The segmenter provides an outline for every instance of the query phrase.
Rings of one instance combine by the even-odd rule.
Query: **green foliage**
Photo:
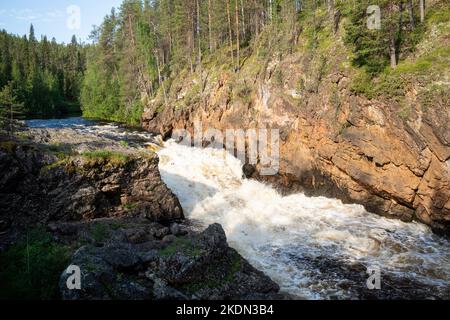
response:
[[[404,80],[396,73],[390,71],[386,68],[385,72],[380,75],[376,78],[372,75],[364,71],[364,70],[354,77],[351,88],[354,93],[365,96],[370,99],[375,98],[380,96],[384,96],[388,98],[400,97],[404,94],[405,84]]]
[[[365,67],[368,73],[377,73],[383,70],[389,63],[389,52],[387,51],[386,34],[380,30],[367,28],[367,21],[368,17],[366,9],[371,5],[370,1],[364,0],[349,4],[341,4],[348,17],[345,27],[345,35],[344,40],[347,45],[353,48],[354,55],[353,64],[358,67]]]
[[[158,251],[161,256],[169,256],[173,255],[178,252],[183,252],[188,255],[192,257],[200,257],[201,253],[200,249],[196,248],[195,246],[190,239],[182,238],[177,238],[175,241],[166,247]]]
[[[40,42],[35,39],[33,26],[31,26],[28,38],[9,34],[5,31],[0,31],[0,90],[9,85],[18,103],[23,105],[23,111],[24,115],[51,116],[65,114],[72,111],[79,111],[79,88],[83,75],[85,60],[83,47],[77,43],[75,37],[69,45],[57,44],[54,38],[50,43],[45,36]]]
[[[344,39],[347,45],[353,49],[353,62],[355,66],[362,68],[369,74],[380,74],[390,63],[390,58],[391,54],[395,54],[397,62],[403,57],[414,51],[418,43],[420,42],[427,31],[426,24],[421,24],[417,16],[414,12],[418,13],[418,8],[413,8],[413,21],[411,21],[405,2],[400,0],[389,1],[385,0],[374,3],[380,7],[381,21],[381,29],[371,29],[367,27],[367,23],[369,16],[367,9],[369,6],[375,4],[367,0],[363,0],[352,3],[340,2],[340,7],[348,19],[345,26],[346,33]]]
[[[126,0],[122,5],[118,15],[113,9],[110,15],[106,16],[95,40],[98,44],[90,48],[87,57],[87,68],[85,77],[81,87],[81,105],[84,117],[111,120],[126,123],[139,126],[143,109],[142,99],[156,89],[155,83],[156,73],[156,62],[154,56],[154,49],[155,35],[152,27],[149,23],[148,16],[144,16],[144,7],[141,1]]]
[[[17,143],[14,141],[0,141],[0,150],[6,151],[6,152],[10,154],[14,153],[15,150],[17,146]]]
[[[354,78],[352,82],[352,92],[363,95],[369,98],[373,98],[383,96],[388,98],[395,99],[403,97],[408,86],[420,76],[434,77],[438,79],[441,78],[448,68],[448,59],[450,59],[450,47],[439,47],[411,61],[401,62],[396,69],[385,68],[382,72],[377,75],[373,75],[362,69]]]
[[[92,234],[93,238],[96,243],[101,243],[105,241],[109,236],[110,235],[110,231],[108,225],[99,223],[97,224],[95,224],[92,229]]]
[[[128,203],[124,205],[124,207],[127,211],[131,211],[137,208],[138,208],[139,204],[137,203]]]
[[[406,120],[409,118],[413,111],[411,106],[409,105],[403,105],[399,112],[398,111],[398,115],[401,119]]]
[[[395,84],[395,94],[400,91],[405,81],[396,82],[399,78],[397,74],[386,71],[390,64],[398,65],[402,72],[413,74],[405,62],[435,25],[448,23],[449,9],[444,0],[438,0],[426,7],[426,23],[419,22],[417,1],[413,2],[414,8],[411,21],[407,6],[409,2],[402,0],[380,0],[374,3],[369,0],[353,1],[280,0],[262,1],[217,0],[199,1],[171,0],[124,0],[120,8],[107,15],[101,25],[92,31],[93,45],[80,46],[74,37],[69,45],[59,45],[44,38],[37,42],[32,27],[28,37],[19,38],[0,31],[0,89],[11,83],[11,89],[18,103],[23,103],[27,114],[53,115],[76,110],[79,102],[85,118],[113,120],[139,126],[143,109],[151,104],[158,113],[176,98],[180,87],[187,87],[178,78],[196,82],[181,101],[174,102],[176,106],[197,104],[202,97],[202,81],[207,85],[219,80],[225,74],[240,74],[248,80],[256,78],[273,60],[300,49],[304,51],[306,59],[311,61],[311,68],[305,66],[308,73],[304,78],[313,80],[302,84],[303,90],[317,92],[323,76],[332,68],[330,54],[347,55],[339,41],[342,34],[347,47],[352,51],[350,58],[362,81],[354,85],[353,91],[371,96],[383,94],[390,84]],[[367,26],[367,7],[375,4],[381,8],[381,30],[370,30]],[[233,90],[232,97],[248,103],[252,93],[247,90]],[[430,69],[436,61],[422,60],[413,66],[420,72]],[[274,82],[281,86],[284,81],[282,71],[275,71]],[[334,30],[339,21],[343,22],[345,29]],[[328,10],[327,3],[334,3],[334,13]],[[241,69],[236,67],[238,55]],[[369,86],[373,81],[376,87]]]
[[[55,243],[49,234],[40,229],[29,232],[23,241],[11,247],[5,252],[0,255],[0,299],[50,300],[59,298],[59,294],[58,285],[60,276],[69,262],[71,251],[68,247]]]
[[[11,82],[10,82],[0,90],[0,128],[7,129],[5,130],[9,131],[12,135],[14,126],[12,122],[23,114],[23,103],[19,103],[16,96],[13,91]]]
[[[281,86],[283,85],[283,71],[278,68],[274,73],[273,78],[276,85]]]
[[[239,81],[240,82],[237,82],[233,88],[234,96],[235,99],[242,102],[242,103],[247,104],[251,103],[252,99],[252,89],[244,80],[243,82]]]
[[[59,160],[55,162],[41,168],[40,173],[42,175],[47,173],[53,170],[54,169],[58,168],[65,165],[67,163],[66,160],[62,159],[64,160]]]
[[[237,273],[241,270],[242,266],[242,260],[237,252],[233,252],[229,260],[223,263],[228,265],[228,272],[220,278],[206,280],[201,282],[191,283],[184,285],[181,289],[191,294],[193,294],[202,289],[207,288],[211,289],[220,288],[228,284],[234,280]],[[205,270],[206,273],[209,274],[209,270]]]
[[[187,93],[184,98],[184,102],[186,106],[190,106],[191,105],[196,104],[200,101],[201,97],[201,85],[199,84],[195,84]]]
[[[418,101],[419,99],[421,105],[424,112],[428,111],[429,108],[438,107],[445,107],[450,105],[450,85],[443,83],[432,83],[429,87],[425,88],[419,92],[418,97]]]
[[[429,25],[433,25],[441,23],[448,23],[450,19],[450,8],[447,2],[445,1],[438,1],[438,3],[434,4],[434,6],[430,8],[428,13],[427,14],[427,21]]]
[[[126,154],[118,152],[106,150],[97,150],[95,151],[88,151],[81,154],[83,157],[87,159],[89,163],[94,164],[104,164],[109,163],[115,165],[122,165],[126,164],[129,160],[129,156]]]
[[[129,147],[129,143],[126,141],[120,141],[120,145],[124,147]]]

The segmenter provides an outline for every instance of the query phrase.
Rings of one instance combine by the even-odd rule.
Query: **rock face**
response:
[[[131,214],[136,215],[143,215],[152,221],[165,222],[183,218],[182,209],[177,199],[161,180],[158,169],[158,157],[154,155],[149,157],[131,158],[123,163],[114,164],[109,160],[90,161],[82,158],[75,158],[61,167],[46,172],[42,176],[46,188],[51,187],[46,192],[54,199],[49,205],[48,209],[51,220],[74,220],[98,218],[111,215]],[[55,180],[59,181],[57,185],[50,183]]]
[[[8,227],[21,227],[38,223],[48,223],[54,221],[75,221],[113,216],[144,216],[151,221],[168,222],[183,218],[183,211],[178,200],[162,181],[158,169],[158,156],[153,153],[120,155],[119,159],[105,157],[91,158],[73,153],[61,156],[49,151],[47,146],[28,142],[4,141],[0,150],[0,168],[2,175],[0,182],[0,204],[2,208],[1,219]]]
[[[250,62],[242,67],[240,78],[244,79],[249,91],[247,99],[231,98],[233,90],[237,85],[233,77],[226,73],[207,69],[208,74],[221,74],[218,79],[207,81],[201,101],[185,107],[179,107],[181,99],[174,97],[163,109],[155,102],[147,107],[143,115],[144,128],[167,137],[176,129],[186,129],[193,133],[194,123],[201,122],[204,131],[213,128],[223,131],[229,129],[271,128],[280,130],[280,169],[278,175],[261,177],[256,173],[252,176],[276,184],[285,192],[303,191],[310,195],[322,195],[336,197],[348,202],[362,204],[371,212],[408,221],[418,220],[432,227],[435,231],[450,234],[450,129],[450,107],[442,102],[424,112],[416,94],[420,89],[420,84],[412,89],[403,106],[392,99],[379,98],[370,100],[352,93],[349,86],[352,76],[339,68],[345,61],[346,54],[326,58],[331,70],[312,89],[307,85],[317,75],[308,55],[294,53],[274,59],[262,67],[257,77],[250,72],[257,67]],[[189,81],[183,78],[175,84],[180,92],[188,91]],[[411,109],[407,116],[400,116],[405,104]],[[302,89],[298,89],[300,83],[306,83]],[[247,166],[246,175],[251,171]],[[281,77],[273,77],[281,73]]]
[[[73,256],[71,264],[81,268],[81,290],[69,290],[66,283],[69,276],[65,271],[61,276],[60,287],[63,299],[76,300],[128,299],[135,300],[240,299],[279,299],[283,297],[278,295],[279,287],[269,278],[255,269],[234,250],[228,247],[225,234],[220,225],[213,225],[200,233],[191,232],[183,236],[169,235],[158,241],[154,236],[165,227],[153,226],[153,237],[150,229],[146,236],[138,241],[129,241],[137,238],[132,236],[149,227],[148,223],[140,222],[138,228],[123,223],[121,230],[115,233],[115,238],[110,240],[102,247],[86,246],[79,249]]]

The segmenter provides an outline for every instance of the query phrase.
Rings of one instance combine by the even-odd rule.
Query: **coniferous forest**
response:
[[[286,42],[286,47],[276,49],[291,51],[304,30],[311,39],[311,47],[318,46],[320,37],[326,26],[331,25],[335,34],[344,20],[346,44],[354,56],[353,61],[355,67],[363,69],[365,78],[369,80],[387,68],[395,68],[398,62],[414,49],[426,30],[424,26],[424,1],[378,0],[383,26],[382,30],[371,30],[367,28],[367,9],[371,1],[315,0],[165,0],[150,1],[126,0],[118,10],[113,10],[105,18],[103,24],[92,32],[92,38],[96,44],[87,49],[87,69],[81,92],[81,102],[86,116],[104,118],[132,123],[139,123],[143,107],[160,88],[166,101],[173,77],[187,67],[189,72],[199,74],[199,81],[204,82],[205,61],[220,59],[230,62],[228,70],[238,73],[241,66],[250,55],[266,51],[279,40]],[[268,43],[263,42],[270,37]]]
[[[9,34],[4,30],[0,32],[0,80],[1,96],[3,101],[13,100],[20,114],[29,116],[44,117],[68,114],[79,110],[79,95],[85,67],[85,50],[79,43],[74,35],[70,44],[58,44],[54,38],[50,42],[45,35],[39,41],[36,37],[33,25],[31,25],[29,34],[22,37]]]
[[[352,53],[354,66],[364,71],[361,77],[367,81],[388,68],[395,68],[399,61],[412,52],[426,31],[424,24],[425,14],[425,1],[381,0],[377,3],[381,10],[383,28],[379,30],[368,30],[366,9],[371,1],[315,0],[192,0],[159,0],[155,1],[125,0],[119,9],[112,9],[100,26],[94,28],[90,37],[93,45],[80,44],[74,36],[70,44],[59,44],[43,36],[39,42],[31,25],[29,35],[21,37],[9,34],[5,31],[0,32],[0,86],[6,99],[9,94],[18,107],[18,111],[27,115],[54,116],[78,110],[81,104],[84,116],[139,124],[144,105],[152,99],[160,87],[165,97],[170,90],[170,79],[187,67],[191,73],[198,73],[201,77],[204,61],[214,55],[229,60],[229,69],[237,73],[243,62],[255,51],[260,52],[263,38],[273,37],[273,42],[283,37],[290,49],[304,30],[311,39],[311,47],[317,46],[325,24],[332,26],[333,32],[337,32],[340,25],[344,25],[346,45]],[[443,3],[440,8],[446,12]]]

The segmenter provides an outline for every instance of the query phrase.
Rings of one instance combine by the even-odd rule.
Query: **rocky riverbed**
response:
[[[70,249],[73,254],[68,264],[80,266],[82,276],[82,290],[68,290],[66,284],[67,275],[62,269],[59,288],[62,299],[280,299],[279,286],[263,273],[253,267],[233,249],[228,246],[222,226],[215,224],[202,231],[195,231],[184,219],[183,211],[178,200],[161,179],[158,169],[159,157],[149,148],[131,147],[128,142],[66,128],[62,129],[24,129],[13,138],[6,136],[0,136],[0,205],[2,209],[0,219],[0,252],[4,253],[23,239],[31,228],[44,228],[51,236],[51,241]]]

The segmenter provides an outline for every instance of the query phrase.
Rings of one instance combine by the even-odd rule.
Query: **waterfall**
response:
[[[253,265],[267,274],[280,285],[282,291],[298,298],[311,299],[327,299],[334,296],[342,298],[354,298],[353,288],[344,284],[352,281],[352,266],[378,267],[383,274],[411,279],[436,288],[436,292],[448,293],[450,282],[450,247],[448,241],[433,234],[428,227],[417,223],[407,223],[382,217],[369,213],[361,205],[345,205],[339,200],[320,197],[310,197],[300,194],[283,197],[274,188],[259,182],[243,179],[242,162],[222,150],[191,148],[169,141],[159,153],[161,177],[178,197],[185,211],[186,217],[203,227],[216,222],[221,224],[225,229],[230,245],[240,252]]]

